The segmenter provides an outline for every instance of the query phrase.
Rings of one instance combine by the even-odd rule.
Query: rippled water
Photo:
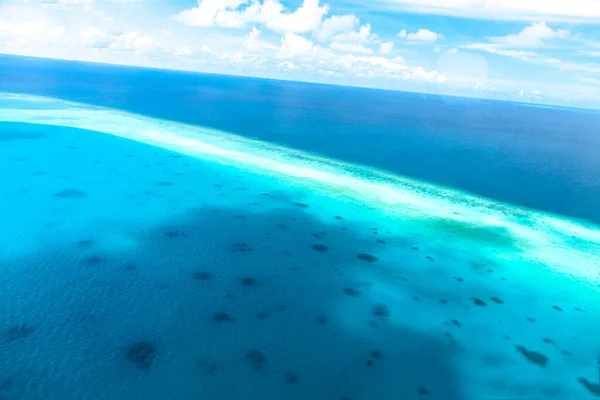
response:
[[[598,394],[600,229],[595,225],[500,203],[358,165],[337,161],[215,130],[54,99],[4,94],[0,96],[0,169],[3,173],[0,215],[0,396],[10,399],[418,399],[595,398]]]

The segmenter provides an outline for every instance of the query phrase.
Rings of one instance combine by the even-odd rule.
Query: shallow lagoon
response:
[[[366,167],[334,161],[221,132],[111,110],[42,98],[2,95],[0,106],[0,169],[5,172],[1,192],[0,305],[0,395],[10,399],[214,398],[361,399],[593,398],[598,383],[600,230],[594,225],[506,205],[392,175]]]

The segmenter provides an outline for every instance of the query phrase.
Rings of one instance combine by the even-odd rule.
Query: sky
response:
[[[600,109],[600,0],[133,0],[0,0],[0,53],[182,70],[356,86]]]

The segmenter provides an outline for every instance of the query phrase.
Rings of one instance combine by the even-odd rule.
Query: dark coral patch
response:
[[[484,301],[479,298],[472,298],[473,303],[477,306],[482,307],[488,306],[487,305]]]
[[[148,370],[154,361],[156,357],[154,344],[148,341],[141,341],[133,344],[127,348],[124,355],[126,360],[130,361],[132,363],[139,369],[144,370]]]
[[[524,346],[520,345],[516,345],[515,347],[517,351],[519,351],[527,360],[536,365],[543,368],[547,366],[549,360],[548,357],[538,352],[527,350]]]
[[[260,320],[263,320],[269,317],[269,314],[265,312],[260,312],[257,314],[257,318]]]
[[[252,366],[253,370],[260,373],[265,372],[268,363],[266,358],[264,354],[258,350],[253,349],[246,352],[244,356],[245,360]]]
[[[212,277],[212,273],[202,271],[204,272],[194,272],[192,276],[192,277],[194,280],[203,281],[207,281],[211,279]]]
[[[184,235],[183,231],[177,230],[171,230],[164,233],[164,236],[171,239],[174,238],[180,238],[184,236]]]
[[[6,341],[12,341],[21,340],[27,338],[37,329],[27,324],[22,324],[20,325],[15,325],[9,328],[5,331],[3,336]]]
[[[388,307],[384,305],[374,305],[372,308],[372,313],[374,316],[381,317],[388,317],[391,313]]]
[[[375,359],[381,359],[385,356],[384,355],[381,351],[375,350],[370,352],[371,356],[371,357]]]
[[[288,371],[284,373],[284,379],[286,383],[286,384],[291,385],[297,384],[299,379],[297,375],[294,373]]]
[[[326,245],[320,244],[314,244],[310,247],[314,250],[318,252],[324,252],[328,250],[328,248]]]
[[[496,297],[491,297],[491,300],[496,303],[499,304],[503,304],[504,302],[504,301]]]
[[[580,377],[579,379],[578,377],[578,382],[582,384],[590,393],[595,395],[596,396],[600,397],[600,384],[592,383],[587,379],[582,377]]]
[[[244,277],[243,279],[242,277],[241,283],[243,286],[247,286],[248,287],[256,285],[258,283],[256,279],[251,277]]]
[[[222,312],[218,312],[214,314],[212,318],[214,322],[221,323],[231,321],[232,318],[231,317],[228,313]]]
[[[357,259],[370,263],[372,263],[378,261],[378,258],[372,255],[365,253],[361,253],[356,255]]]
[[[89,266],[97,266],[102,264],[106,262],[106,258],[99,256],[90,256],[82,259],[82,263]]]
[[[84,197],[86,194],[85,192],[80,190],[74,189],[64,189],[60,191],[53,194],[54,197],[62,199],[72,199]]]
[[[253,250],[252,246],[245,242],[239,242],[232,244],[232,246],[231,247],[234,252],[246,252],[251,251]]]
[[[347,288],[342,291],[347,295],[353,297],[358,297],[360,294],[360,292],[352,288]]]

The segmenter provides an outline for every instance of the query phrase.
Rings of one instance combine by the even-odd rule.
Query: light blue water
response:
[[[600,312],[598,285],[600,231],[593,225],[481,199],[351,164],[345,164],[215,131],[49,99],[0,95],[0,170],[2,174],[0,218],[0,395],[8,399],[494,399],[592,399],[597,395]]]

